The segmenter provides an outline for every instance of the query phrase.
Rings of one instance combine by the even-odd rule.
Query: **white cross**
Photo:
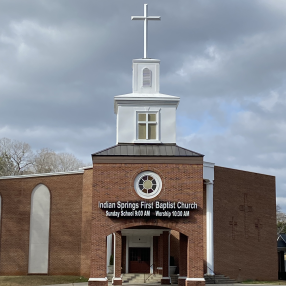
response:
[[[144,20],[144,58],[147,58],[147,47],[148,41],[147,43],[148,29],[148,20],[161,20],[161,17],[159,16],[148,16],[148,4],[144,4],[144,16],[133,16],[132,15],[131,20]]]

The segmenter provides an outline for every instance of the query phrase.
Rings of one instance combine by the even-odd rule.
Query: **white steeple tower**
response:
[[[134,16],[130,19],[137,20],[144,20],[144,59],[133,59],[133,92],[130,94],[115,96],[114,101],[115,114],[117,114],[117,136],[116,143],[169,143],[176,144],[176,110],[180,99],[179,97],[167,95],[159,93],[160,83],[160,60],[147,58],[147,20],[160,20],[160,16],[147,16],[147,3],[144,6],[144,16]]]

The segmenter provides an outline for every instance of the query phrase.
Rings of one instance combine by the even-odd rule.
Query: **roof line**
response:
[[[199,155],[204,156],[203,154],[190,150],[180,146],[179,147],[176,143],[176,146],[185,150],[189,152],[190,152],[190,151]]]
[[[116,144],[118,145],[114,145],[105,149],[99,151],[92,154],[90,155],[95,155],[95,154],[103,152],[115,147],[121,144]]]
[[[84,173],[84,170],[78,170],[80,171],[75,171],[61,172],[49,173],[31,174],[22,175],[6,176],[2,176],[1,175],[0,180],[5,179],[9,179],[26,178],[41,177],[52,176],[67,175],[76,174],[80,174]]]
[[[281,237],[284,242],[286,243],[286,242],[282,235],[280,233],[279,236],[277,239],[277,242],[280,237]]]

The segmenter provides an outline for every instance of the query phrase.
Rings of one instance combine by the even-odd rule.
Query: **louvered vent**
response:
[[[144,68],[143,71],[143,87],[151,87],[152,83],[152,71],[150,69],[146,68]]]

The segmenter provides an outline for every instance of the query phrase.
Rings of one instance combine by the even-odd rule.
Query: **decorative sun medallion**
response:
[[[140,173],[135,179],[134,183],[134,187],[138,195],[143,198],[150,199],[155,197],[159,194],[161,190],[162,182],[160,178],[157,174],[154,173],[149,171],[147,171]]]

